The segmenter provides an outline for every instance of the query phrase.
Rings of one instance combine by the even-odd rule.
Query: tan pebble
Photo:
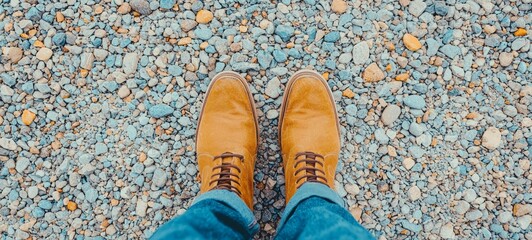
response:
[[[7,58],[12,62],[14,63],[18,63],[18,61],[22,58],[23,54],[23,50],[21,48],[15,47],[10,47],[12,48],[8,48]]]
[[[101,14],[103,11],[103,7],[100,5],[95,5],[94,9],[94,13],[97,14]]]
[[[395,79],[395,80],[400,81],[407,81],[409,76],[409,75],[408,71],[407,73],[403,73],[396,76]]]
[[[240,32],[244,33],[248,31],[248,28],[245,26],[240,26],[239,28]]]
[[[354,206],[349,209],[349,210],[351,214],[356,220],[360,222],[361,220],[362,210],[361,208],[357,206]]]
[[[126,14],[130,12],[131,10],[131,5],[130,7],[129,3],[123,3],[117,10],[118,13],[124,15],[122,14]]]
[[[61,145],[60,141],[57,141],[57,140],[51,143],[51,145],[52,149],[57,150],[61,148],[62,144]]]
[[[513,214],[518,217],[532,213],[532,204],[515,204],[513,208]]]
[[[141,152],[139,156],[139,162],[141,162],[141,163],[145,161],[147,159],[147,155],[143,152]]]
[[[7,23],[4,27],[4,31],[7,32],[11,31],[13,28],[13,23],[9,22],[11,23]]]
[[[45,47],[44,43],[42,41],[38,40],[37,39],[34,43],[34,46],[40,48]]]
[[[60,23],[64,21],[65,20],[64,15],[60,12],[56,12],[56,21]]]
[[[178,45],[181,46],[187,45],[191,43],[192,39],[190,37],[186,37],[184,38],[183,38],[178,41]]]
[[[209,46],[209,43],[207,42],[202,42],[200,45],[200,49],[204,50],[205,49]]]
[[[26,109],[27,110],[24,110],[21,117],[24,124],[28,126],[33,122],[36,117],[36,114],[31,111]]]
[[[342,93],[342,95],[349,98],[353,98],[355,95],[355,93],[350,89],[349,88],[345,89]]]
[[[52,54],[53,54],[52,50],[45,47],[43,47],[38,51],[36,55],[37,59],[41,60],[42,61],[46,61],[51,58]]]
[[[401,6],[405,7],[409,5],[410,1],[411,0],[399,0],[399,2],[401,5]]]
[[[514,32],[514,36],[526,36],[527,34],[527,30],[523,28],[517,28],[519,29]]]
[[[210,22],[213,18],[213,14],[210,11],[206,10],[201,10],[197,13],[196,17],[196,21],[201,24],[205,24]]]
[[[66,207],[69,211],[73,211],[77,209],[77,204],[75,202],[71,201],[69,201],[66,206]]]
[[[342,14],[342,13],[346,12],[348,6],[346,1],[342,0],[333,0],[331,6],[332,11],[336,13]]]
[[[362,75],[362,78],[367,82],[376,82],[381,80],[385,78],[384,73],[379,67],[376,63],[372,63],[365,69]]]
[[[415,51],[421,48],[422,46],[418,39],[414,36],[408,33],[403,36],[403,41],[405,45],[409,50],[414,51]]]
[[[491,25],[485,25],[483,28],[484,32],[490,34],[495,33],[496,31],[496,27]]]

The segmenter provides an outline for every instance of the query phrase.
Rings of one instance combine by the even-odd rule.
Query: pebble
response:
[[[505,67],[510,66],[513,60],[513,54],[508,52],[504,52],[499,55],[499,61],[501,65],[501,66]]]
[[[340,14],[342,14],[346,12],[348,5],[346,1],[342,0],[333,0],[331,4],[331,8],[333,12]]]
[[[409,107],[415,109],[422,109],[426,107],[426,103],[424,98],[422,96],[416,95],[410,95],[406,97],[405,97],[403,101],[404,104]]]
[[[17,144],[11,139],[6,138],[2,137],[0,137],[0,147],[1,147],[8,150],[15,151],[17,148]]]
[[[353,54],[353,63],[356,64],[360,65],[365,63],[369,58],[369,50],[370,52],[369,46],[366,41],[362,41],[358,43],[353,47],[352,56]]]
[[[444,239],[454,239],[456,237],[453,229],[453,225],[450,223],[446,223],[448,224],[443,225],[440,230],[440,237]]]
[[[266,113],[266,117],[269,119],[274,119],[278,117],[279,115],[278,111],[277,110],[271,109],[272,110],[268,110]]]
[[[42,61],[46,61],[50,59],[53,53],[54,52],[50,49],[46,48],[41,48],[37,53],[36,58]]]
[[[138,198],[135,210],[136,215],[140,217],[145,217],[148,205],[146,201],[139,199]]]
[[[423,1],[419,0],[415,0],[411,2],[410,2],[408,6],[408,9],[409,13],[416,17],[418,17],[423,13],[427,6],[427,4]]]
[[[7,56],[6,58],[15,64],[18,63],[23,56],[23,51],[21,48],[15,47],[11,47],[9,48],[5,48],[4,53],[5,56]]]
[[[201,24],[206,24],[212,21],[214,15],[213,14],[213,13],[207,10],[199,10],[196,16],[196,22],[200,23]]]
[[[462,215],[469,211],[471,205],[466,201],[458,201],[455,207],[454,206],[454,210],[457,214],[461,214]]]
[[[403,166],[408,170],[413,169],[411,168],[415,165],[415,161],[411,158],[407,157],[408,158],[404,158],[402,164],[403,162]]]
[[[22,173],[30,164],[30,160],[27,158],[23,157],[19,157],[17,160],[15,170],[16,168],[17,172]]]
[[[408,33],[403,36],[403,42],[408,49],[412,51],[415,51],[421,48],[422,46],[419,40],[414,36]]]
[[[66,34],[62,32],[58,32],[60,33],[56,33],[52,38],[52,42],[57,46],[62,47],[66,44]]]
[[[38,187],[34,186],[29,186],[31,187],[28,187],[27,192],[28,194],[28,198],[32,198],[31,199],[35,198],[38,194],[38,189],[39,191]]]
[[[420,189],[416,186],[412,186],[408,191],[408,196],[411,201],[415,201],[421,198],[421,193]]]
[[[158,104],[149,108],[149,112],[148,110],[150,116],[156,118],[160,118],[173,114],[174,110],[173,108],[165,104]]]
[[[118,96],[121,98],[125,98],[130,95],[131,92],[129,88],[125,85],[123,85],[123,87],[122,85],[118,91]]]
[[[295,31],[293,27],[292,26],[282,25],[278,25],[275,29],[275,34],[278,36],[285,42],[289,41],[294,34]]]
[[[93,64],[95,58],[93,54],[94,53],[82,53],[80,59],[81,57],[81,60],[80,67],[88,70],[92,70]]]
[[[176,4],[176,0],[160,0],[160,4],[159,4],[161,8],[166,9],[172,9],[175,4]]]
[[[482,137],[482,146],[483,146],[490,150],[494,150],[498,148],[502,141],[502,137],[500,132],[497,128],[491,127],[489,127],[484,133]]]
[[[399,117],[401,113],[401,109],[399,106],[391,104],[389,104],[384,110],[381,117],[381,121],[386,125],[392,125]]]
[[[138,54],[134,52],[126,53],[123,59],[123,69],[125,74],[132,74],[136,72],[137,70],[137,69],[139,58]]]
[[[376,63],[372,63],[366,68],[362,74],[362,78],[367,82],[377,82],[384,79],[385,76],[384,73],[379,67]]]
[[[36,115],[35,113],[31,111],[26,109],[27,110],[24,110],[22,114],[21,119],[24,124],[28,126],[32,124],[36,117]]]
[[[165,184],[167,180],[167,176],[166,172],[158,168],[154,171],[153,176],[153,184],[157,187],[163,187]]]
[[[150,7],[150,4],[145,0],[131,0],[129,3],[132,9],[138,12],[143,15],[148,15],[152,13],[152,11]]]
[[[280,85],[281,83],[279,79],[278,78],[274,78],[268,82],[266,86],[265,93],[265,94],[274,99],[280,96],[281,92]]]

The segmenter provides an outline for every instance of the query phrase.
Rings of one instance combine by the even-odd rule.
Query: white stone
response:
[[[357,195],[360,191],[359,187],[355,184],[348,184],[345,186],[345,190],[350,194],[353,195]]]
[[[403,166],[408,170],[409,170],[415,165],[415,161],[411,158],[407,157],[408,158],[404,158],[402,164],[403,162]]]
[[[526,230],[530,225],[532,221],[532,216],[530,215],[526,215],[518,218],[517,221],[518,224],[521,229]]]
[[[411,201],[413,201],[417,200],[421,197],[421,193],[420,189],[416,186],[411,187],[408,191],[408,195]]]
[[[122,85],[118,91],[118,95],[120,98],[124,98],[130,95],[131,92],[129,88],[125,85],[123,85],[123,87]]]
[[[146,201],[139,199],[138,198],[136,206],[136,210],[135,211],[137,216],[144,217],[146,216],[146,211],[148,206]]]
[[[469,211],[471,205],[466,201],[460,200],[462,201],[458,201],[454,208],[455,212],[462,215],[463,214],[464,214],[468,211]]]
[[[13,151],[16,150],[17,146],[17,144],[11,139],[4,138],[0,138],[0,147],[4,148],[5,149]]]
[[[465,191],[464,189],[463,196],[464,200],[471,203],[472,202],[477,198],[477,195],[474,189],[466,189]]]
[[[38,51],[36,55],[37,59],[42,60],[40,61],[45,61],[51,58],[52,54],[53,54],[52,50],[44,47]]]
[[[353,63],[356,64],[364,64],[369,58],[369,46],[367,42],[365,41],[364,41],[357,43],[353,48],[352,53]]]
[[[488,149],[493,150],[499,147],[500,144],[502,139],[500,131],[496,128],[492,127],[489,127],[484,133],[482,137],[482,146],[486,147]]]
[[[513,219],[512,213],[508,211],[503,211],[505,212],[501,212],[497,218],[501,223],[506,223]]]
[[[27,191],[28,195],[29,198],[33,198],[37,196],[38,194],[38,187],[34,186],[30,186]]]
[[[427,4],[423,1],[419,0],[415,0],[415,1],[410,2],[408,10],[413,16],[418,17],[423,13],[427,6]]]
[[[93,66],[94,58],[94,57],[93,53],[87,53],[88,52],[81,54],[80,60],[81,59],[80,63],[80,67],[87,70],[91,70]]]
[[[454,239],[455,237],[455,235],[453,229],[453,225],[450,223],[446,223],[448,224],[443,225],[440,230],[440,237],[442,237],[444,239]]]
[[[399,106],[391,104],[389,104],[384,110],[381,117],[381,121],[386,125],[392,125],[395,120],[399,117],[401,113],[401,109]]]
[[[124,58],[123,61],[123,67],[124,73],[128,74],[127,75],[135,73],[137,71],[137,67],[139,59],[138,54],[133,52],[134,53],[127,53]]]

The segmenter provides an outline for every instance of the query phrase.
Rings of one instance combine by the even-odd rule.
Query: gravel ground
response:
[[[225,69],[242,73],[249,82],[258,108],[262,142],[256,168],[255,214],[261,223],[259,238],[270,238],[274,233],[284,206],[284,186],[276,127],[283,89],[290,75],[302,68],[315,69],[327,78],[336,98],[342,127],[343,145],[336,190],[348,203],[350,212],[380,239],[532,239],[532,176],[530,167],[532,144],[531,0],[364,1],[324,0],[223,0],[219,1],[131,0],[74,1],[2,0],[0,6],[0,239],[98,239],[107,238],[132,239],[149,237],[162,223],[186,210],[199,189],[194,149],[194,135],[201,103],[211,77]]]

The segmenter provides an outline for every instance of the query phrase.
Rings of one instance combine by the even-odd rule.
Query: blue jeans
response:
[[[279,224],[276,238],[283,239],[375,239],[372,235],[354,219],[350,213],[345,209],[343,200],[331,189],[327,186],[319,183],[305,183],[294,195],[287,205]],[[200,195],[193,204],[184,214],[169,221],[161,227],[152,235],[151,239],[251,239],[258,230],[259,226],[248,206],[234,193],[226,190],[213,190]]]

